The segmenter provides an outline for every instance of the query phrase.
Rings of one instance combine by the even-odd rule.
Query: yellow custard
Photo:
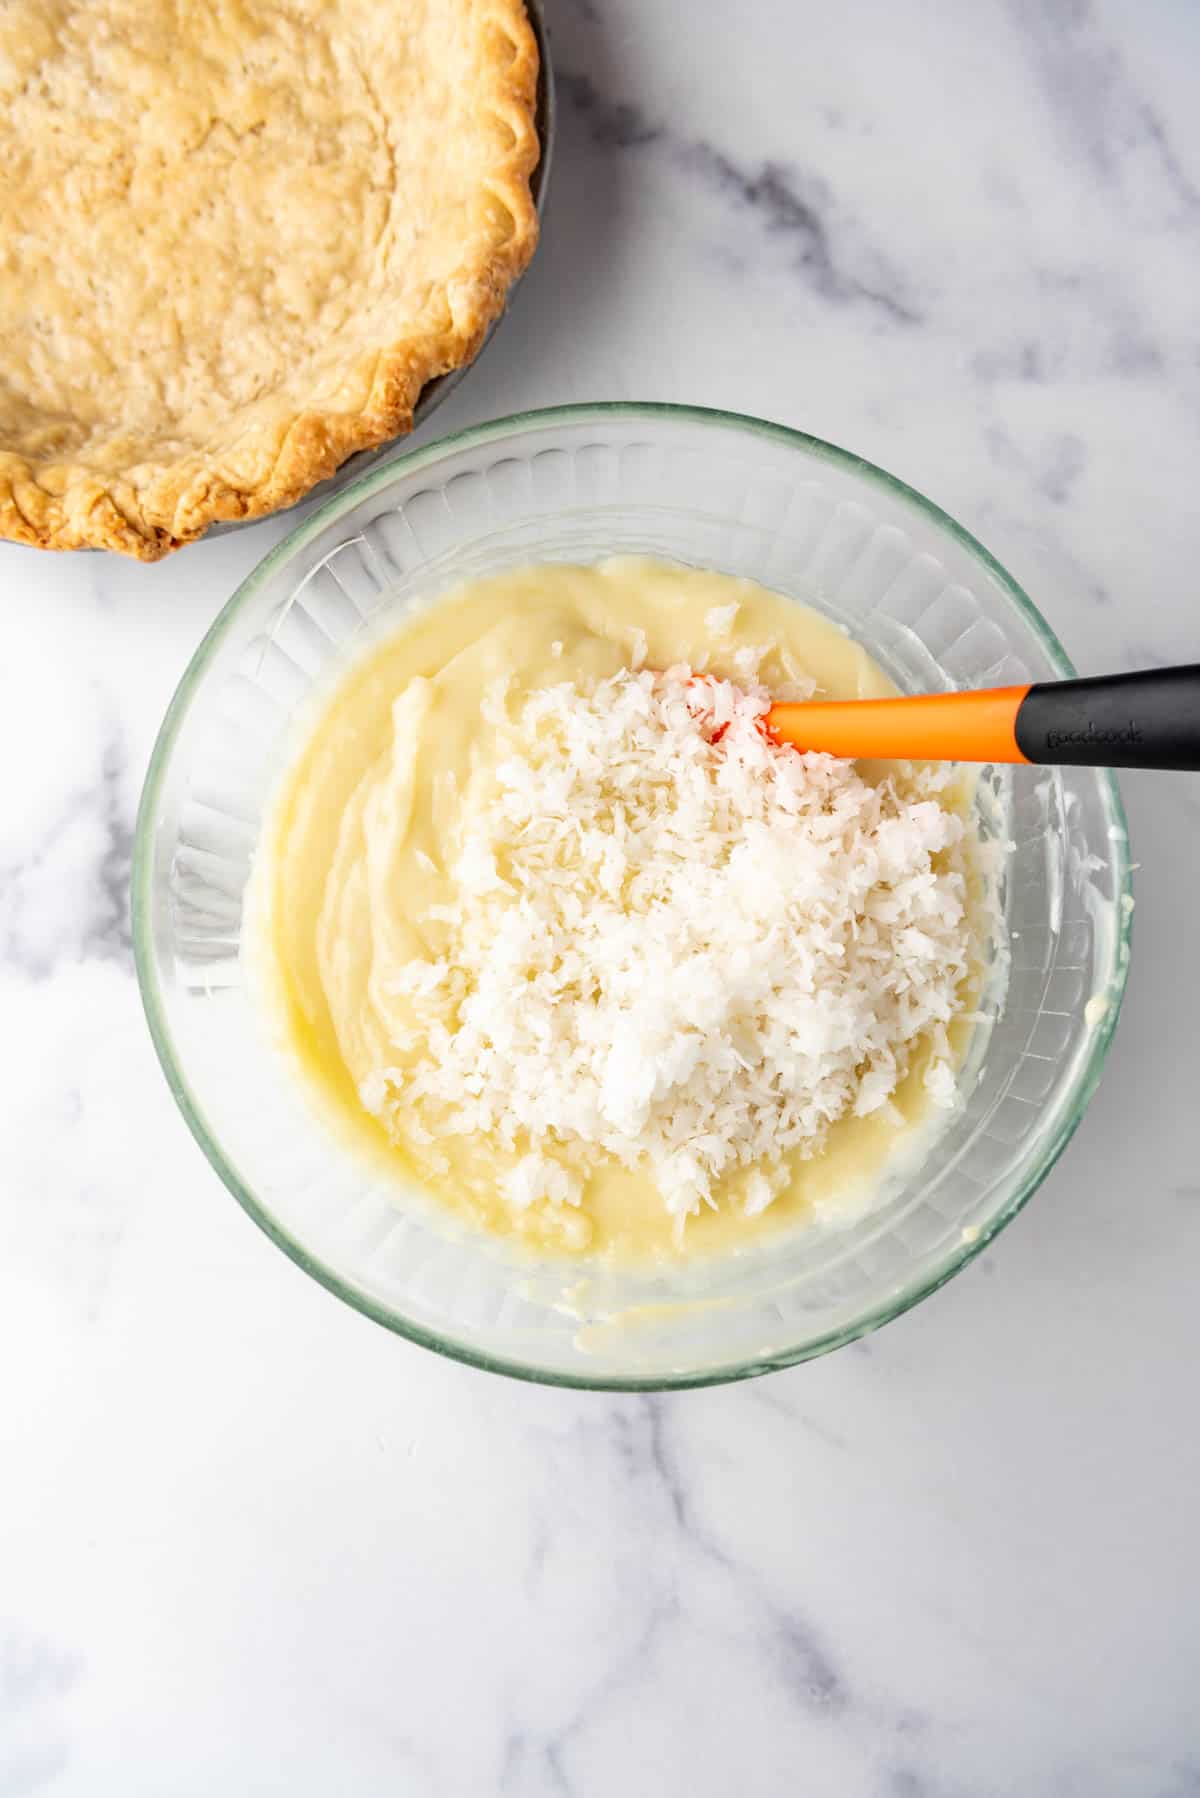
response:
[[[512,701],[556,683],[594,684],[642,662],[655,669],[684,664],[735,680],[745,679],[745,652],[764,649],[756,678],[777,695],[810,680],[821,697],[884,696],[895,689],[865,651],[819,614],[747,581],[626,557],[591,567],[544,565],[474,583],[435,601],[367,653],[329,696],[284,782],[263,839],[256,870],[256,939],[251,946],[286,1043],[324,1112],[357,1151],[379,1157],[405,1179],[489,1231],[518,1238],[538,1253],[588,1255],[630,1262],[725,1252],[811,1217],[815,1208],[861,1199],[892,1161],[913,1147],[931,1112],[924,1080],[929,1045],[917,1042],[887,1109],[834,1121],[818,1155],[786,1157],[786,1185],[766,1209],[747,1215],[745,1170],[721,1182],[715,1209],[704,1206],[682,1226],[668,1213],[646,1172],[608,1157],[590,1171],[578,1205],[540,1200],[518,1210],[501,1196],[512,1155],[486,1134],[436,1137],[387,1130],[362,1102],[366,1083],[396,1057],[411,1000],[395,987],[394,971],[440,950],[465,793],[494,777],[499,748],[486,700],[500,682]],[[967,1026],[952,1025],[952,1040],[960,1053]],[[910,772],[887,769],[900,787]],[[862,768],[869,780],[886,770]]]

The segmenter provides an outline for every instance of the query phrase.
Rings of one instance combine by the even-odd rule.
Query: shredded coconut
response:
[[[955,1083],[945,1027],[958,1010],[970,954],[960,819],[938,799],[947,777],[930,771],[872,786],[847,761],[777,746],[762,729],[768,694],[677,667],[664,674],[627,669],[585,691],[567,682],[533,692],[509,714],[501,692],[488,708],[501,745],[497,778],[468,804],[452,873],[456,900],[439,911],[450,941],[441,958],[408,962],[397,983],[412,1000],[412,1028],[395,1047],[405,1062],[365,1081],[362,1101],[396,1127],[438,1136],[485,1133],[512,1158],[504,1194],[513,1206],[578,1203],[587,1175],[605,1155],[646,1172],[677,1219],[712,1201],[720,1180],[745,1169],[744,1209],[761,1212],[783,1182],[781,1156],[817,1154],[835,1119],[888,1111],[918,1041],[934,1045],[924,1082],[936,1104],[953,1104]]]
[[[734,626],[740,606],[738,601],[709,609],[705,616],[705,629],[711,635],[719,638],[728,636]]]

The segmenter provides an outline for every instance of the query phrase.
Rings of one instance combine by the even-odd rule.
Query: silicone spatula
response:
[[[1012,687],[860,701],[774,703],[765,724],[776,737],[801,749],[826,752],[840,757],[1099,766],[1200,770],[1200,663],[1171,668]]]

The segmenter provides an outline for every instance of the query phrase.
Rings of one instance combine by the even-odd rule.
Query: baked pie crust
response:
[[[521,0],[8,0],[0,9],[0,536],[47,548],[103,547],[153,561],[218,521],[256,517],[296,501],[350,455],[406,432],[423,385],[474,357],[537,241],[530,177],[539,153],[535,122],[537,48]]]

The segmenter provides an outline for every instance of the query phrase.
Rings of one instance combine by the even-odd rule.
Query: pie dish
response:
[[[537,45],[521,0],[301,0],[285,9],[257,0],[235,8],[174,0],[10,0],[0,15],[0,512],[0,536],[46,548],[102,547],[153,561],[223,520],[252,519],[296,501],[352,455],[405,433],[424,384],[472,359],[536,245],[537,219],[529,184],[537,159]]]

